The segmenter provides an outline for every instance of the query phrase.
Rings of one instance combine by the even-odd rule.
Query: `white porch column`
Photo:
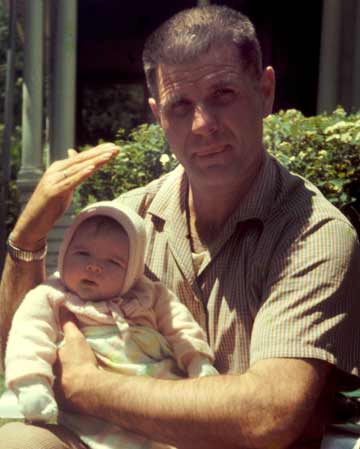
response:
[[[341,38],[341,28],[342,12],[341,1],[337,0],[323,0],[323,8],[320,61],[317,107],[317,112],[320,113],[325,111],[330,112],[337,106],[338,98],[339,65]]]
[[[33,190],[43,170],[42,155],[42,121],[43,99],[43,53],[44,9],[43,0],[28,0],[24,2],[25,16],[24,62],[23,89],[22,118],[22,150],[21,167],[18,176],[18,185],[20,193],[20,200],[23,205]]]
[[[51,62],[51,79],[50,96],[51,100],[50,115],[50,161],[67,158],[67,148],[74,148],[75,134],[76,64],[77,42],[77,0],[58,0],[52,3],[52,19],[51,23],[52,29]],[[71,220],[71,211],[68,211],[55,225],[48,238],[48,250],[47,266],[49,273],[57,267],[57,257],[58,249],[63,237],[64,232]]]
[[[75,114],[76,65],[77,37],[77,0],[57,0],[53,5],[53,20],[52,22],[54,38],[52,44],[52,73],[51,96],[52,100],[51,111],[50,138],[50,158],[52,161],[66,157],[66,150],[74,146]]]

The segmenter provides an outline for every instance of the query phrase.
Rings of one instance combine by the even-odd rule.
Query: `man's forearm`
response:
[[[0,328],[1,350],[1,363],[2,367],[5,353],[6,343],[13,316],[19,304],[27,292],[32,288],[42,282],[45,276],[45,266],[44,261],[24,262],[12,260],[10,256],[7,256],[1,280],[0,289]]]
[[[95,394],[94,410],[98,416],[108,416],[111,420],[132,431],[141,433],[150,439],[173,445],[180,449],[201,448],[249,448],[253,446],[249,440],[249,435],[241,431],[240,424],[237,419],[239,415],[239,404],[236,395],[229,394],[228,389],[232,389],[237,380],[222,376],[219,378],[206,378],[182,381],[159,381],[152,379],[138,379],[129,377],[118,380],[112,404],[106,404],[101,400],[107,388],[104,384]],[[117,401],[118,394],[122,395],[121,404],[121,412],[119,413]],[[251,428],[250,422],[245,425],[246,414],[241,427]]]
[[[98,370],[94,368],[87,371],[86,384],[77,379],[78,389],[71,398],[72,403],[77,411],[93,415],[113,422],[131,431],[139,433],[150,439],[174,445],[179,448],[243,448],[286,448],[298,437],[312,413],[325,376],[304,371],[304,380],[292,390],[287,378],[290,371],[277,371],[277,379],[249,372],[243,375],[235,376],[226,375],[176,381],[160,380],[148,378],[123,376]]]

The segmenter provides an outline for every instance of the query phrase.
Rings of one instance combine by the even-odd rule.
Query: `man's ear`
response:
[[[148,99],[148,103],[153,114],[157,122],[160,124],[160,120],[159,109],[155,99],[151,97]]]
[[[263,117],[265,117],[270,114],[271,114],[273,106],[275,93],[275,83],[276,85],[275,77],[275,73],[274,69],[270,66],[265,68],[265,69],[262,75],[260,83],[261,85],[261,89],[263,100]]]

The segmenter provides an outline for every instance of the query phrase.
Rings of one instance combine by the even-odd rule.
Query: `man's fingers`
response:
[[[80,160],[84,159],[85,160],[92,157],[96,157],[100,155],[100,156],[105,154],[108,153],[111,155],[114,155],[118,153],[120,149],[118,146],[112,143],[105,143],[92,148],[81,152],[82,153],[77,153],[78,159]]]
[[[97,366],[96,357],[78,326],[79,323],[73,313],[72,313],[64,307],[61,307],[59,311],[59,318],[64,337],[63,342],[58,351],[58,358],[63,370],[65,365],[82,365],[88,363]]]
[[[68,158],[70,158],[74,157],[78,154],[76,150],[72,149],[68,149],[67,152]]]
[[[60,307],[59,314],[60,325],[64,333],[64,337],[68,331],[74,330],[75,327],[77,330],[77,320],[74,314],[64,307]]]
[[[58,161],[53,164],[54,170],[60,170],[72,168],[76,168],[79,164],[80,168],[82,164],[88,164],[86,163],[95,164],[100,163],[103,161],[109,160],[116,155],[120,151],[119,147],[113,144],[103,144],[98,146],[82,152],[78,153],[73,149],[68,150],[68,158],[63,160]]]
[[[120,148],[112,144],[103,144],[89,150],[84,151],[80,153],[76,153],[75,150],[68,150],[68,158],[54,163],[51,170],[52,172],[56,172],[60,174],[65,172],[67,178],[68,177],[74,175],[81,175],[92,174],[92,172],[99,168],[110,160],[119,153]]]
[[[84,181],[119,152],[119,147],[113,144],[102,144],[92,149],[77,154],[73,149],[69,149],[69,158],[53,162],[45,172],[36,187],[35,191],[28,202],[17,224],[18,233],[30,235],[32,236],[23,241],[25,248],[36,248],[37,242],[44,239],[49,232],[56,221],[63,213],[71,203],[73,193],[75,188]]]
[[[76,154],[76,158],[79,162],[87,160],[97,159],[102,157],[106,157],[106,156],[110,158],[117,154],[121,150],[118,146],[112,143],[104,143],[90,149],[81,152]],[[68,159],[67,162],[71,164],[72,161]]]
[[[52,179],[52,185],[58,189],[65,192],[72,190],[84,181],[101,167],[112,159],[119,152],[119,148],[113,144],[103,144],[89,150],[79,153],[72,149],[67,150],[69,156],[67,159],[55,162],[48,171],[49,179]]]

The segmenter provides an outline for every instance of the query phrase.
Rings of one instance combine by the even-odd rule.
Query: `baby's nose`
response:
[[[86,271],[92,272],[95,273],[101,273],[102,271],[102,267],[100,265],[93,263],[88,263],[86,266]]]

